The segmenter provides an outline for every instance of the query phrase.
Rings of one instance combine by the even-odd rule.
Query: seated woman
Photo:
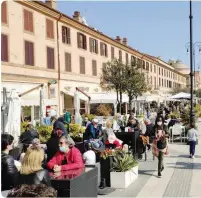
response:
[[[45,184],[48,186],[52,185],[50,183],[49,173],[48,175],[48,171],[42,168],[42,163],[44,159],[44,150],[39,147],[35,146],[32,146],[28,148],[23,160],[22,165],[20,172],[19,180],[19,184]]]
[[[106,129],[103,130],[103,139],[105,144],[113,144],[117,147],[122,148],[122,144],[123,142],[116,137],[115,132],[114,134],[112,127],[111,129],[112,125],[112,124],[110,120],[108,120],[106,124]]]
[[[70,170],[74,169],[83,168],[84,166],[83,159],[82,161],[82,156],[80,152],[77,148],[74,147],[74,142],[70,136],[63,136],[60,138],[59,145],[59,150],[52,159],[48,162],[47,167],[55,172]]]
[[[9,155],[9,152],[12,148],[14,137],[8,134],[2,134],[1,137],[1,174],[1,182],[2,180],[1,189],[3,191],[8,190],[12,188],[16,185],[18,173],[18,171],[15,165],[13,157]]]

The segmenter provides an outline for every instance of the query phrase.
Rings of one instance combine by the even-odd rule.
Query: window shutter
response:
[[[25,41],[25,65],[29,65],[29,45],[27,41]]]
[[[30,65],[34,66],[34,47],[32,42],[29,43],[30,50],[29,48],[30,56]]]
[[[71,44],[71,40],[70,37],[71,39],[70,35],[71,37],[70,32],[70,28],[67,28],[67,43],[70,44]]]
[[[96,40],[96,54],[98,54],[98,40]]]
[[[28,23],[29,29],[30,30],[28,31],[33,32],[33,13],[32,12],[28,12],[28,16],[29,22],[28,20],[29,25]]]
[[[90,52],[92,52],[92,38],[89,38],[89,44]]]
[[[28,21],[28,16],[29,18],[28,14],[29,15],[27,10],[24,10],[24,30],[29,31],[29,27],[27,26],[29,26]]]
[[[55,69],[55,65],[54,54],[54,49],[52,47],[51,52],[51,62],[52,66],[51,69]]]
[[[62,42],[65,43],[65,28],[66,27],[62,26]]]
[[[50,38],[50,34],[49,25],[49,21],[50,20],[46,19],[46,34],[47,38]]]
[[[1,34],[1,60],[5,62],[8,62],[8,36],[6,35]]]
[[[83,56],[83,74],[85,74],[85,58]]]
[[[5,1],[3,1],[1,5],[1,22],[5,24],[7,24],[7,2]]]
[[[84,36],[84,49],[87,50],[87,38],[88,37]]]
[[[100,55],[103,56],[103,44],[104,43],[100,42]]]
[[[65,62],[66,68],[65,66],[66,71],[71,72],[71,54],[69,53],[65,53]]]
[[[108,56],[108,51],[107,44],[105,44],[105,51],[106,49],[105,54],[107,58]]]
[[[80,33],[77,33],[77,44],[78,48],[81,48],[80,35]]]

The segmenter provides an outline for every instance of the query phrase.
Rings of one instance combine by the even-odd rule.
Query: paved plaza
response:
[[[152,197],[156,198],[157,197],[201,197],[201,150],[200,146],[201,142],[201,123],[198,124],[199,136],[199,143],[196,147],[196,154],[195,159],[189,158],[189,148],[186,144],[177,142],[169,144],[169,155],[165,157],[165,169],[162,173],[162,178],[158,178],[157,173],[157,159],[153,160],[151,152],[148,152],[148,159],[146,162],[142,160],[139,164],[139,178],[125,190],[119,189],[108,195],[104,196],[105,197]]]

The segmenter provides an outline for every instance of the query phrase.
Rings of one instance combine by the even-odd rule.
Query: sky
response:
[[[161,56],[164,61],[168,61],[170,58],[182,60],[185,64],[190,65],[190,56],[186,51],[185,44],[190,41],[189,18],[189,1],[180,2],[182,1],[176,2],[173,1],[169,2],[162,1],[155,2],[121,1],[87,1],[59,1],[57,9],[71,17],[73,16],[74,11],[80,11],[81,15],[86,19],[88,25],[93,27],[113,38],[117,36],[128,38],[128,44],[141,52],[156,56]],[[201,42],[201,1],[199,2],[193,2],[193,42]],[[199,50],[196,46],[196,67],[201,66],[201,54],[199,54]]]

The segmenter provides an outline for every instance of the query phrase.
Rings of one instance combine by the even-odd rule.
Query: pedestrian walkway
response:
[[[148,161],[141,161],[139,164],[139,178],[132,184],[126,189],[118,189],[112,193],[103,197],[138,197],[136,198],[145,197],[149,198],[154,197],[200,197],[201,195],[201,147],[201,123],[198,127],[199,131],[199,145],[196,146],[196,154],[195,159],[189,158],[189,148],[186,144],[176,143],[170,144],[169,147],[170,154],[164,158],[165,165],[165,169],[162,173],[162,177],[158,179],[157,172],[157,159],[153,162],[152,156],[150,152],[148,154]]]

